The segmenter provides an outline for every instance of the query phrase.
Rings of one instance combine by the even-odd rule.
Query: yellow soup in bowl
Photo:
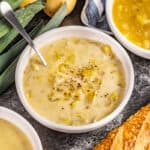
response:
[[[0,120],[0,135],[1,133],[0,140],[0,149],[3,150],[33,150],[32,146],[30,142],[24,133],[14,125],[11,123],[5,120],[1,119]]]
[[[75,126],[87,124],[92,123],[101,119],[113,111],[117,107],[121,100],[124,94],[125,88],[125,81],[123,68],[121,63],[116,57],[113,53],[110,46],[99,42],[93,41],[87,39],[73,38],[64,38],[48,44],[41,48],[41,51],[47,62],[49,66],[44,67],[36,55],[32,56],[27,65],[24,72],[23,83],[24,81],[24,91],[27,99],[29,103],[35,111],[41,115],[49,120],[62,124]]]
[[[119,30],[128,40],[141,47],[145,49],[146,49],[150,50],[150,7],[149,9],[150,4],[150,0],[114,0],[113,11],[113,18],[116,25]]]

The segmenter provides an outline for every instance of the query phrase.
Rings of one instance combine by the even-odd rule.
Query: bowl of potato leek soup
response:
[[[42,124],[52,129],[59,131],[71,133],[78,133],[90,131],[102,126],[114,118],[124,107],[128,101],[133,89],[134,79],[134,74],[131,61],[124,49],[113,39],[107,35],[94,29],[78,26],[72,26],[68,27],[62,27],[48,32],[38,37],[35,41],[36,44],[39,48],[47,63],[47,67],[43,66],[35,53],[28,46],[23,52],[19,60],[16,71],[16,86],[19,97],[24,106],[31,115]]]
[[[111,29],[116,37],[126,48],[132,52],[137,55],[145,58],[150,59],[150,8],[149,10],[150,1],[148,0],[107,0],[106,9],[107,19]]]
[[[0,134],[1,132],[0,141],[0,149],[3,150],[43,150],[40,140],[36,132],[33,128],[26,120],[16,113],[6,108],[2,107],[0,107]]]

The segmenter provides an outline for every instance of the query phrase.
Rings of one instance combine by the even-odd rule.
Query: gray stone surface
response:
[[[103,138],[110,130],[119,125],[127,118],[141,107],[145,105],[149,102],[150,102],[150,61],[141,58],[129,53],[130,56],[133,62],[135,71],[135,85],[134,90],[129,102],[121,114],[114,119],[114,120],[104,127],[95,131],[83,134],[69,134],[59,133],[51,130],[41,125],[32,118],[25,110],[20,102],[18,97],[16,93],[15,87],[14,85],[7,90],[4,94],[0,96],[0,106],[3,106],[13,110],[17,112],[27,119],[33,126],[35,128],[39,135],[41,139],[44,149],[45,150],[88,150],[92,148],[95,144],[99,142],[99,140]],[[79,16],[84,0],[79,0],[78,3],[77,7],[73,13],[65,19],[63,25],[78,25],[82,24],[80,22]]]

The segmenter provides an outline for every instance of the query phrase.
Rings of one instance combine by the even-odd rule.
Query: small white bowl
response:
[[[148,59],[150,59],[150,50],[147,50],[143,48],[138,46],[132,42],[127,39],[119,30],[115,24],[113,18],[113,14],[112,9],[113,11],[113,5],[115,0],[107,0],[106,3],[106,14],[108,23],[110,27],[116,38],[120,41],[123,46],[133,53],[141,57]]]
[[[132,63],[128,55],[125,50],[121,47],[121,45],[112,38],[104,33],[94,29],[80,26],[69,26],[67,27],[63,27],[56,29],[50,31],[45,33],[37,38],[34,41],[38,48],[39,47],[43,46],[58,39],[59,39],[67,37],[73,37],[84,38],[93,40],[111,45],[113,51],[121,62],[123,66],[125,74],[126,82],[126,86],[125,95],[118,107],[109,115],[97,122],[86,125],[78,126],[68,126],[56,123],[48,120],[41,116],[36,112],[34,110],[29,104],[24,94],[23,87],[23,73],[27,65],[30,58],[34,53],[34,51],[31,51],[29,46],[26,47],[23,53],[22,53],[17,65],[16,74],[15,78],[17,91],[19,96],[22,103],[26,109],[30,114],[30,115],[38,121],[45,126],[54,130],[69,133],[81,133],[91,131],[103,126],[109,122],[113,119],[120,113],[127,103],[132,93],[133,88],[134,84],[134,73]]]
[[[41,142],[39,137],[34,129],[25,119],[15,112],[6,108],[2,107],[0,107],[0,119],[3,119],[11,123],[21,130],[28,138],[32,145],[33,149],[34,150],[43,150]]]

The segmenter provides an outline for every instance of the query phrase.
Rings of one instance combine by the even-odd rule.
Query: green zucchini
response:
[[[15,14],[18,19],[23,26],[26,26],[30,20],[34,17],[36,13],[40,11],[44,6],[40,3],[42,2],[38,2],[31,4],[24,8],[22,8],[16,11]],[[4,38],[3,37],[5,38],[5,34],[7,37],[7,34],[12,34],[10,33],[13,29],[13,34],[12,32],[13,35],[17,33],[15,29],[12,28],[12,27],[4,18],[0,20],[0,38]]]
[[[13,60],[13,63],[9,65],[9,67],[4,71],[0,77],[0,93],[1,93],[7,89],[14,81],[15,77],[15,70],[17,62],[19,57],[18,56],[15,60],[14,62]]]
[[[0,94],[1,94],[6,90],[8,89],[10,85],[14,82],[15,76],[15,71],[18,58],[18,56],[5,70],[0,76]],[[45,27],[44,27],[39,31],[38,35],[43,33],[44,32],[45,32],[53,28],[55,28],[59,26],[65,17],[67,13],[66,14],[67,10],[66,5],[65,3],[56,13],[48,23],[47,23]],[[22,49],[23,41],[22,39],[21,41],[20,41],[14,45],[16,45],[17,46],[10,48],[10,50],[8,52],[11,50],[13,50],[14,53],[18,53],[18,52],[20,53]],[[10,53],[8,58],[4,58],[2,59],[6,59],[3,65],[5,66],[5,65],[7,66],[8,65],[7,62],[9,59],[14,59],[13,54],[11,58],[11,53]]]
[[[7,66],[20,54],[22,49],[24,49],[27,44],[25,40],[23,39],[19,41],[14,45],[6,52],[1,55],[0,56],[0,75],[4,70],[4,68],[5,70]],[[35,34],[36,36],[39,30],[40,30],[43,25],[43,21],[41,20],[39,24],[38,22],[38,25],[28,34],[32,37],[30,38],[34,38],[35,36]]]

